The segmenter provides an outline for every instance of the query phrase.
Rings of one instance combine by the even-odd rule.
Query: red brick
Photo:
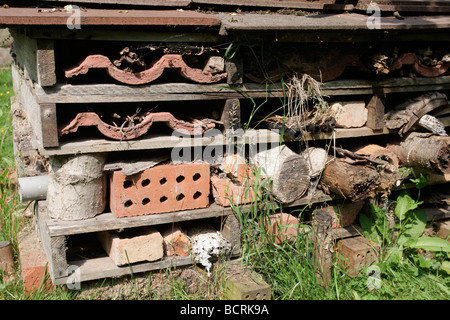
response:
[[[53,286],[49,276],[47,267],[48,261],[38,240],[37,234],[35,233],[34,229],[29,232],[19,234],[19,254],[22,272],[22,278],[24,290],[26,294],[32,293],[40,288],[41,284],[46,290],[50,290]]]
[[[210,180],[210,168],[208,163],[190,163],[189,164],[169,165],[159,165],[145,170],[137,174],[130,176],[125,176],[119,171],[112,172],[110,179],[111,192],[110,193],[110,208],[115,217],[126,217],[194,209],[207,207],[209,204]]]
[[[440,224],[439,231],[437,232],[437,236],[443,239],[449,240],[450,242],[450,221],[445,221]]]
[[[232,182],[230,178],[220,178],[216,176],[212,176],[211,179],[212,192],[214,199],[216,203],[222,206],[229,206],[232,204],[243,204],[251,202],[255,200],[254,191],[251,187],[243,185],[236,184]]]
[[[174,223],[162,229],[161,233],[163,237],[164,250],[166,256],[171,256],[175,255],[180,256],[189,256],[189,240],[186,234],[182,230],[178,223]]]
[[[268,225],[266,227],[269,233],[274,237],[275,243],[279,244],[280,243],[286,241],[293,241],[297,238],[298,234],[299,226],[298,228],[299,220],[291,214],[283,213],[279,213],[275,214],[269,216],[267,221]]]
[[[361,268],[368,267],[373,264],[378,262],[378,254],[377,256],[378,247],[376,244],[370,241],[363,237],[356,237],[352,238],[343,239],[338,242],[338,252],[341,253],[344,259],[341,263],[344,268],[348,268],[349,275],[353,277],[357,276]]]
[[[116,265],[120,266],[143,261],[153,261],[161,259],[164,255],[163,248],[163,239],[160,233],[153,227],[145,227],[126,230],[122,232],[108,231],[99,232],[98,236],[102,246]]]
[[[246,163],[244,158],[243,158],[237,154],[228,155],[223,158],[222,169],[224,173],[228,176],[238,181],[241,185],[246,183],[249,184],[251,180],[252,172],[250,166]]]

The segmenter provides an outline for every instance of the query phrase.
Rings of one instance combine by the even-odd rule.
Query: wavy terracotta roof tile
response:
[[[446,62],[437,65],[433,67],[426,66],[420,63],[419,58],[413,53],[404,53],[395,61],[390,68],[391,71],[401,69],[403,65],[412,65],[415,72],[424,77],[436,77],[442,75],[447,72],[450,67],[450,62]]]
[[[74,76],[87,73],[90,69],[95,68],[106,69],[107,73],[114,79],[125,84],[136,85],[149,83],[160,77],[166,68],[176,69],[184,78],[200,83],[214,83],[223,79],[228,75],[224,73],[217,74],[205,73],[202,70],[189,67],[184,61],[181,55],[177,54],[166,54],[159,59],[151,68],[138,72],[131,72],[119,69],[110,61],[108,57],[101,55],[90,55],[79,65],[65,71],[66,78],[70,78]]]
[[[59,130],[59,135],[62,136],[66,134],[72,133],[77,131],[79,127],[86,126],[96,126],[99,131],[105,136],[117,140],[130,140],[141,136],[147,132],[154,122],[165,122],[171,129],[192,135],[200,134],[207,130],[211,129],[215,127],[215,123],[210,123],[203,126],[199,122],[191,123],[176,119],[171,113],[167,112],[151,113],[144,118],[140,123],[135,125],[135,126],[122,128],[110,125],[101,120],[97,114],[93,112],[86,112],[82,113],[79,113],[70,123]]]

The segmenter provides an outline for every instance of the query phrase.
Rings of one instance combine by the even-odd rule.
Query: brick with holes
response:
[[[115,217],[126,217],[194,209],[207,207],[209,204],[210,180],[210,164],[204,163],[192,163],[173,165],[159,165],[145,170],[130,176],[125,176],[119,171],[112,172],[110,178],[110,208]]]

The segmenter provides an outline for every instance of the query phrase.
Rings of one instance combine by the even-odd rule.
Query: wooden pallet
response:
[[[93,28],[95,19],[91,20],[92,25],[73,33],[65,27],[63,19],[53,30],[42,26],[31,28],[25,23],[11,27],[15,39],[16,63],[12,69],[15,91],[21,106],[30,120],[40,153],[49,157],[85,153],[167,149],[176,147],[209,146],[225,146],[228,140],[223,134],[177,140],[170,136],[147,135],[141,139],[129,141],[114,141],[98,138],[59,142],[57,127],[58,112],[62,112],[71,105],[162,101],[168,102],[181,101],[216,100],[274,98],[284,97],[284,91],[279,83],[268,86],[243,82],[242,76],[237,83],[228,82],[223,84],[205,85],[182,83],[150,84],[137,87],[114,84],[73,85],[58,83],[55,44],[62,39],[75,39],[89,41],[146,41],[203,43],[208,42],[220,44],[235,40],[234,36],[249,32],[280,37],[280,42],[315,42],[326,41],[335,42],[343,40],[340,34],[347,30],[345,42],[396,39],[400,33],[403,41],[415,39],[448,41],[449,20],[447,16],[424,17],[420,19],[409,17],[402,21],[388,16],[382,19],[382,31],[369,34],[366,23],[367,16],[357,14],[305,17],[278,15],[271,17],[248,14],[238,15],[232,22],[229,15],[220,14],[212,16],[221,21],[212,28],[205,26],[200,33],[185,29],[165,32],[128,30],[124,25],[118,32]],[[232,209],[211,204],[209,208],[128,218],[114,218],[110,212],[103,213],[92,219],[80,221],[61,221],[47,218],[44,202],[39,201],[36,219],[42,243],[49,262],[50,273],[55,284],[65,284],[69,278],[69,266],[79,267],[81,279],[83,281],[192,264],[191,257],[164,258],[158,262],[134,264],[130,267],[118,267],[106,256],[68,262],[66,249],[68,240],[73,237],[102,231],[210,219],[220,220],[223,234],[237,249],[241,241],[239,223]],[[375,136],[393,133],[380,124],[384,113],[384,106],[375,101],[386,94],[450,90],[450,75],[435,78],[395,78],[382,81],[338,80],[324,83],[321,88],[324,95],[333,97],[364,96],[374,102],[369,105],[370,113],[367,127],[352,129],[337,129],[331,134],[308,135],[308,140],[353,138]],[[325,242],[361,234],[361,230],[356,224],[348,227],[329,231],[316,245],[321,248]],[[307,195],[285,207],[293,207],[340,199],[317,191],[311,195]],[[280,136],[269,131],[257,130],[243,142],[248,143],[280,143]],[[227,66],[227,71],[233,70],[238,74],[241,70],[237,59]],[[450,125],[450,117],[441,118],[445,125]],[[288,1],[277,1],[277,5],[284,5]],[[247,3],[269,3],[255,0]],[[230,87],[235,84],[239,85],[239,90]],[[242,205],[241,210],[251,209]],[[206,0],[202,3],[214,3]]]
[[[226,5],[245,7],[259,7],[279,9],[280,8],[303,9],[328,10],[343,10],[347,11],[358,10],[366,10],[372,1],[370,0],[350,0],[346,1],[334,0],[321,0],[317,1],[299,0],[250,0],[246,1],[238,0],[228,0]],[[401,11],[424,12],[450,12],[450,6],[447,1],[441,0],[436,1],[414,0],[378,0],[377,3],[383,11]],[[226,4],[223,1],[213,0],[171,0],[167,1],[157,0],[150,1],[144,0],[77,0],[76,3],[88,5],[92,3],[101,4],[112,4],[124,6],[144,6],[187,7],[190,5],[214,5],[218,7]],[[58,1],[56,0],[46,0],[49,1]]]
[[[66,256],[68,237],[81,234],[94,233],[107,230],[112,230],[171,224],[177,222],[200,220],[215,218],[220,220],[222,236],[229,241],[233,249],[232,256],[238,256],[240,252],[240,229],[239,222],[231,210],[212,204],[209,208],[168,213],[125,218],[116,218],[110,213],[103,213],[93,218],[79,221],[62,221],[49,218],[47,214],[45,201],[39,201],[35,220],[43,248],[48,260],[49,273],[54,284],[65,284],[70,276],[70,266],[79,267],[80,281],[85,281],[134,273],[188,265],[194,264],[191,256],[183,257],[174,256],[170,257],[165,256],[160,260],[153,262],[142,262],[123,267],[116,266],[109,256],[104,255],[96,258],[72,261],[68,261]]]
[[[171,136],[148,135],[140,139],[128,141],[113,141],[101,138],[76,140],[60,143],[58,138],[57,125],[56,105],[63,105],[73,103],[89,103],[163,101],[218,99],[243,98],[241,94],[233,90],[214,85],[169,84],[161,85],[151,85],[140,87],[131,87],[123,85],[61,85],[51,88],[43,88],[20,75],[21,71],[13,64],[12,71],[15,90],[23,104],[26,113],[30,115],[31,125],[39,143],[41,154],[47,156],[94,152],[103,152],[184,147],[197,145],[208,146],[219,146],[226,145],[228,139],[223,135],[204,136],[200,138],[179,138]],[[435,78],[397,78],[377,82],[371,81],[342,80],[332,81],[321,86],[323,94],[329,96],[362,95],[375,96],[381,90],[385,93],[424,92],[450,89],[450,76],[443,76]],[[384,127],[377,128],[365,126],[361,128],[342,129],[338,128],[334,133],[322,133],[315,135],[309,134],[306,138],[310,140],[351,138],[389,134],[394,132]],[[276,84],[265,88],[261,85],[255,84],[244,84],[241,89],[253,98],[264,97],[269,93],[270,97],[282,97],[284,93],[280,85]],[[281,139],[277,133],[267,130],[255,130],[249,132],[244,143],[277,143]],[[446,126],[450,125],[450,117],[444,117],[440,119]],[[372,117],[383,116],[384,112],[374,113]],[[373,119],[368,121],[374,123],[381,122]]]

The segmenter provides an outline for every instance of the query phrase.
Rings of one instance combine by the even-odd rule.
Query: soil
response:
[[[189,296],[199,299],[214,299],[214,295],[209,288],[214,280],[213,278],[208,278],[202,270],[195,266],[189,266],[171,270],[152,272],[139,273],[132,276],[124,276],[117,278],[105,279],[86,282],[81,283],[81,291],[76,295],[75,299],[80,300],[155,300],[182,299]]]

